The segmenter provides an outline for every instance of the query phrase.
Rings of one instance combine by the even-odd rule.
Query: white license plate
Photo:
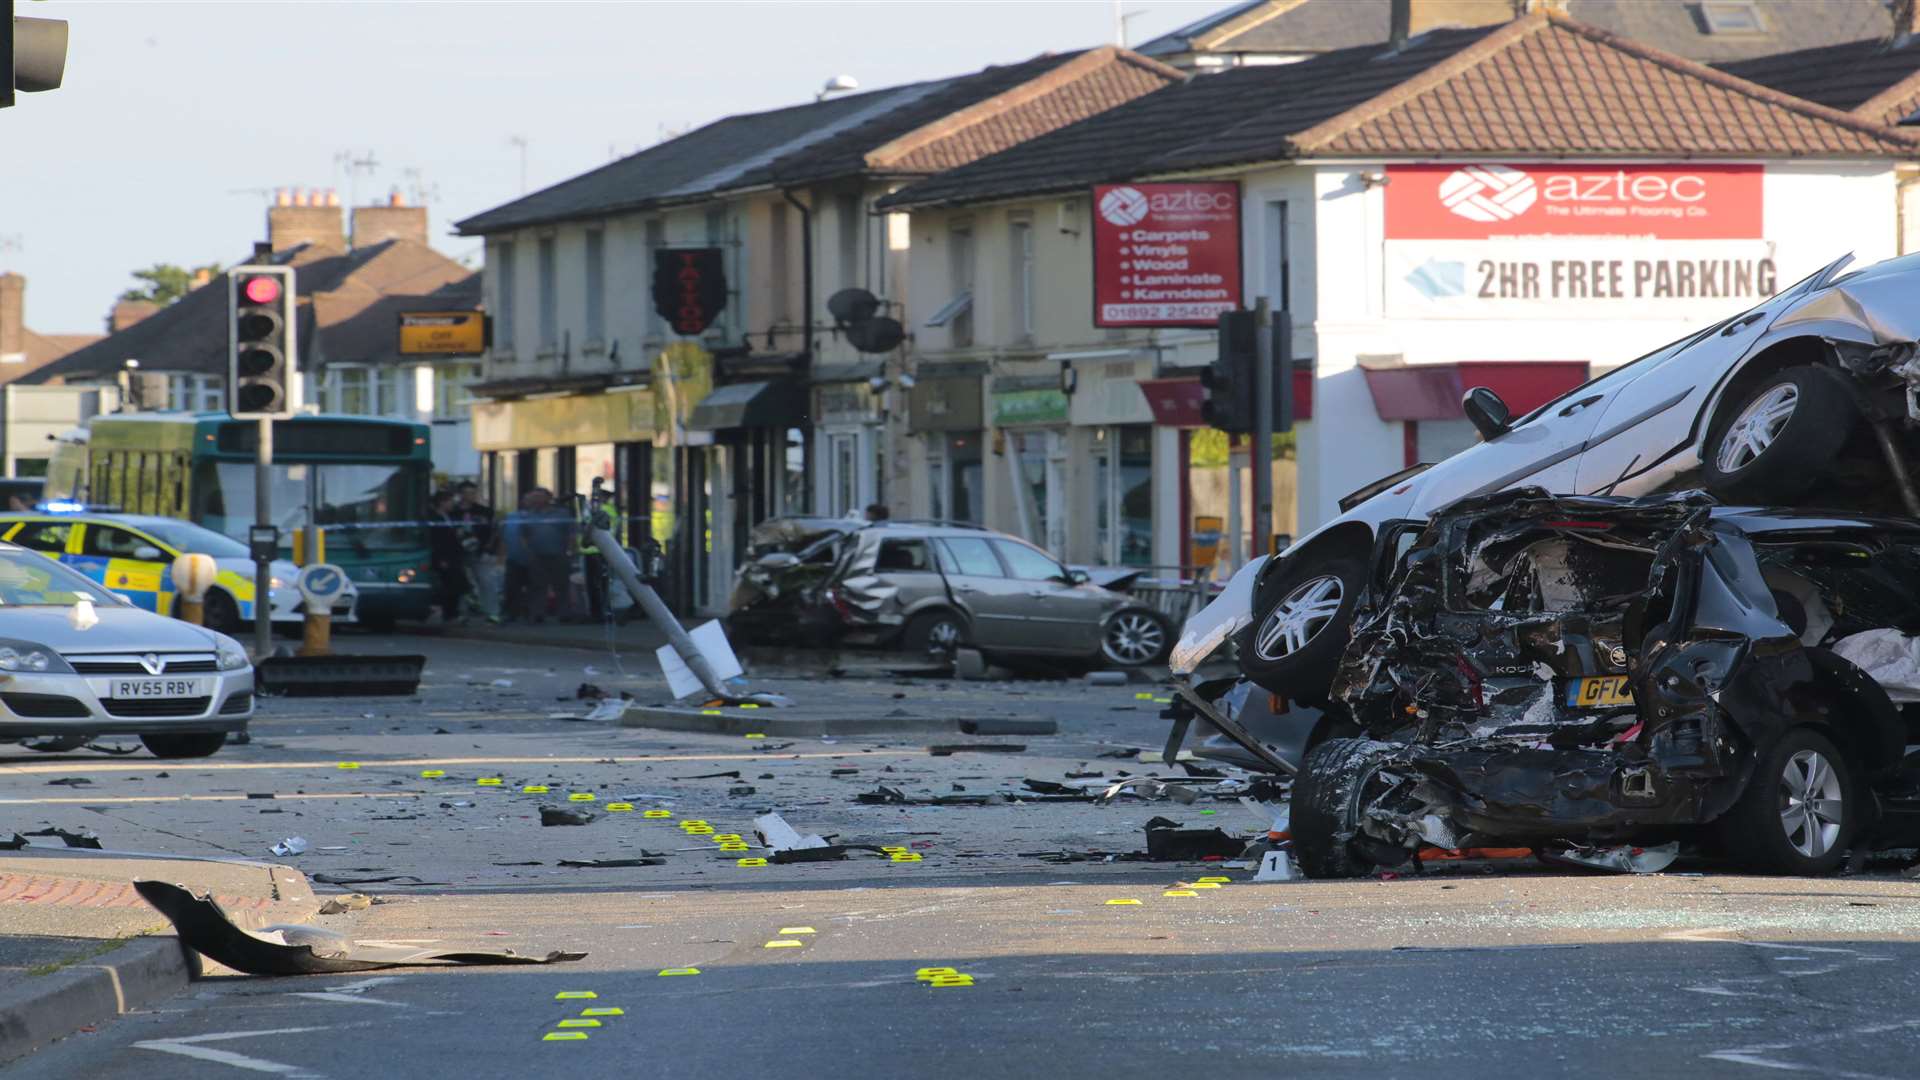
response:
[[[156,699],[201,697],[211,695],[205,680],[186,678],[128,678],[110,680],[109,697],[120,699]]]

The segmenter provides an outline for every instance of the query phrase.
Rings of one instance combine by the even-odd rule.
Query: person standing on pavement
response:
[[[567,512],[555,505],[552,492],[544,488],[536,488],[532,493],[532,505],[523,529],[529,556],[529,616],[532,623],[542,622],[549,610],[549,595],[554,596],[551,609],[558,618],[569,619],[573,610],[570,593],[571,587],[573,520]]]
[[[453,514],[454,494],[443,489],[432,496],[429,523],[430,564],[434,576],[437,601],[443,622],[452,623],[462,618],[460,605],[467,588],[467,574],[460,533],[460,523]]]
[[[456,487],[455,515],[461,524],[461,541],[465,566],[470,588],[468,603],[490,622],[498,623],[500,619],[498,589],[493,571],[496,542],[493,510],[480,501],[478,484],[467,480]]]
[[[531,577],[531,555],[526,533],[532,511],[533,493],[529,492],[521,495],[516,509],[508,514],[500,531],[501,545],[504,561],[503,612],[508,619],[528,619],[532,613],[530,593]]]
[[[610,613],[610,573],[605,555],[600,552],[588,530],[595,512],[605,510],[609,516],[609,529],[617,541],[623,539],[624,522],[614,506],[614,493],[604,488],[604,479],[597,477],[592,482],[592,492],[585,509],[585,515],[581,523],[579,544],[582,557],[585,590],[592,622],[602,622]]]

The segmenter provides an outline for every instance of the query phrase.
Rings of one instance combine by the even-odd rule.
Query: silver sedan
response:
[[[254,711],[254,675],[247,653],[236,641],[220,633],[145,611],[72,571],[24,548],[0,543],[0,741],[52,738],[50,749],[71,748],[102,734],[135,734],[159,757],[205,757],[219,750],[228,732],[243,731]]]

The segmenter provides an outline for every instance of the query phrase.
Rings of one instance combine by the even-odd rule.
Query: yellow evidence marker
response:
[[[661,977],[676,976],[693,976],[701,973],[697,967],[684,967],[682,968],[671,968],[663,969],[657,974]]]
[[[937,976],[959,974],[958,970],[950,967],[929,967],[916,970],[916,980],[921,981],[927,981]]]
[[[1189,889],[1178,889],[1163,892],[1163,897],[1197,897],[1199,892]]]
[[[769,941],[765,943],[764,948],[772,949],[777,948],[793,948],[802,947],[805,943],[799,940],[783,939]]]
[[[420,778],[427,779],[433,779],[444,778],[446,774],[444,769],[427,769],[420,772]]]
[[[631,803],[619,802],[613,802],[606,805],[605,809],[610,813],[631,812],[635,809]]]
[[[587,1033],[578,1031],[558,1031],[545,1033],[542,1041],[583,1041],[589,1038]]]
[[[1139,899],[1125,898],[1118,898],[1105,901],[1107,906],[1136,906],[1142,903]]]
[[[597,1028],[601,1026],[601,1021],[594,1019],[569,1018],[558,1021],[556,1026],[562,1028]]]
[[[476,784],[480,786],[503,786],[503,779],[499,777],[483,777],[475,779]]]
[[[349,761],[342,761],[337,764],[336,768],[342,770],[356,770],[360,768],[360,763]]]
[[[737,860],[737,865],[744,868],[765,868],[768,864],[766,859],[761,857],[750,857]]]
[[[568,794],[568,799],[572,802],[591,802],[596,801],[596,795],[589,792],[576,792]]]
[[[549,792],[550,788],[545,785],[527,785],[522,788],[522,793],[537,794],[544,794]]]
[[[928,985],[933,988],[971,987],[974,983],[971,975],[962,974],[936,976],[928,980]]]
[[[803,927],[785,927],[780,929],[779,933],[784,936],[816,934],[816,930],[811,927],[801,926]]]
[[[619,1007],[599,1007],[583,1009],[580,1015],[584,1017],[611,1016],[619,1016],[624,1015],[624,1009]]]
[[[643,817],[651,819],[666,819],[672,817],[672,812],[667,810],[655,809],[643,811]]]
[[[597,993],[590,990],[585,991],[566,991],[556,992],[555,1000],[597,999]]]
[[[919,862],[924,859],[919,853],[907,852],[897,852],[890,855],[890,860],[897,863],[904,863]]]
[[[1233,879],[1225,876],[1208,876],[1196,879],[1198,883],[1204,883],[1227,884],[1232,883]]]

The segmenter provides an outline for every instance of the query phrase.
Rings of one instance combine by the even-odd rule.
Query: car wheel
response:
[[[1290,825],[1295,860],[1310,878],[1348,878],[1366,875],[1378,867],[1351,842],[1358,822],[1358,798],[1374,771],[1364,765],[1367,741],[1358,739],[1328,739],[1305,756],[1299,774],[1294,778],[1290,806]]]
[[[951,657],[966,641],[965,623],[956,613],[945,610],[919,613],[910,620],[901,636],[901,649],[911,654],[939,658]]]
[[[1826,475],[1829,465],[1843,448],[1857,420],[1857,411],[1843,388],[1826,370],[1806,365],[1783,369],[1752,389],[1714,428],[1703,451],[1706,484],[1716,495],[1737,500],[1790,501],[1812,489]]]
[[[1172,636],[1167,621],[1156,612],[1143,608],[1122,610],[1109,619],[1103,631],[1101,653],[1107,662],[1118,667],[1141,667],[1163,661],[1171,647]]]
[[[141,735],[141,741],[156,758],[199,758],[211,756],[223,746],[227,737],[223,732],[208,733],[154,734]]]
[[[1323,703],[1349,639],[1350,625],[1365,576],[1364,562],[1354,557],[1311,561],[1288,571],[1262,589],[1255,607],[1257,617],[1237,638],[1242,673],[1269,691],[1310,704]]]
[[[208,628],[231,635],[244,631],[237,603],[230,594],[218,589],[210,589],[203,603],[203,624]]]
[[[1829,738],[1817,729],[1803,726],[1790,729],[1760,758],[1742,796],[1717,823],[1723,846],[1742,864],[1757,871],[1790,875],[1825,875],[1837,869],[1845,857],[1860,819],[1861,797],[1850,764]]]

